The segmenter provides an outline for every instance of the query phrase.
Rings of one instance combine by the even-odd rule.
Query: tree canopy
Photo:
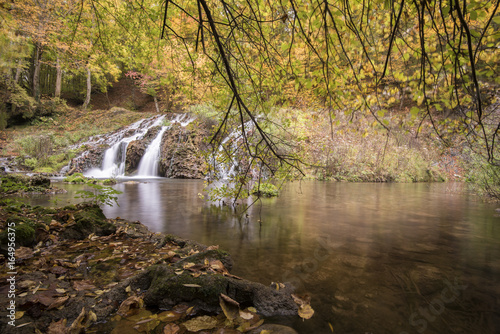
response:
[[[341,111],[348,115],[366,115],[389,136],[397,124],[391,124],[386,116],[397,110],[408,115],[418,134],[425,120],[429,120],[436,134],[445,145],[457,134],[491,164],[499,165],[497,144],[500,125],[497,115],[497,90],[500,82],[498,65],[500,33],[499,0],[366,0],[310,1],[294,0],[273,2],[265,0],[187,0],[175,1],[141,0],[127,1],[105,0],[51,1],[41,0],[19,1],[0,1],[2,41],[1,71],[8,80],[26,88],[34,98],[38,99],[37,66],[61,67],[67,77],[87,77],[87,97],[91,78],[94,86],[104,91],[119,75],[127,73],[150,95],[172,101],[180,98],[186,104],[208,101],[221,111],[220,124],[211,141],[218,144],[237,124],[241,127],[248,166],[263,166],[270,173],[299,168],[300,158],[293,153],[294,145],[274,136],[269,128],[283,125],[270,123],[267,116],[277,107],[302,107],[321,109],[330,122],[333,136],[334,111]],[[16,69],[21,69],[28,75],[16,77]]]

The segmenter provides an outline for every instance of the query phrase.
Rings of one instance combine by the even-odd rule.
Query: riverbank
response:
[[[13,301],[13,311],[4,308],[0,312],[0,332],[5,333],[76,333],[82,331],[104,333],[103,328],[135,327],[138,332],[155,332],[169,329],[173,333],[195,332],[204,329],[217,330],[225,333],[248,332],[264,324],[261,316],[296,315],[299,308],[292,298],[290,287],[268,287],[231,275],[232,259],[215,245],[207,246],[161,233],[152,233],[138,221],[130,222],[119,218],[107,219],[99,207],[87,204],[57,208],[32,207],[10,199],[0,201],[0,237],[2,256],[0,304],[7,305]],[[18,248],[13,253],[9,243],[13,237]],[[95,323],[112,322],[93,328]]]

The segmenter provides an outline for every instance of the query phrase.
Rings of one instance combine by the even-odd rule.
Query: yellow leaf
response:
[[[197,284],[183,284],[183,286],[188,287],[196,288],[200,287],[201,289],[201,286]]]
[[[304,304],[306,305],[302,305],[299,307],[298,314],[301,318],[305,319],[309,319],[313,316],[314,312],[314,311],[310,305],[308,304]]]
[[[15,319],[17,320],[23,317],[23,316],[25,312],[23,311],[16,311],[15,314]]]

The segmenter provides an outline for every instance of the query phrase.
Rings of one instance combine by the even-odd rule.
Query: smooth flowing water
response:
[[[250,207],[247,217],[240,219],[231,214],[229,207],[211,205],[197,195],[203,192],[203,181],[160,179],[147,182],[123,182],[114,187],[124,192],[119,198],[120,207],[105,208],[106,215],[141,221],[152,230],[174,234],[210,245],[217,244],[231,253],[235,263],[232,273],[267,285],[273,282],[292,282],[300,293],[310,293],[315,314],[311,320],[277,318],[268,320],[292,326],[300,333],[337,333],[500,333],[500,222],[495,205],[482,203],[462,193],[460,184],[363,184],[329,183],[311,181],[287,184],[279,198],[263,200]]]

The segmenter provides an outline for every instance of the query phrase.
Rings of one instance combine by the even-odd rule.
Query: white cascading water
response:
[[[160,152],[161,148],[161,144],[164,133],[171,128],[171,125],[163,126],[155,138],[150,144],[146,150],[139,164],[137,173],[137,177],[153,177],[158,176]],[[188,125],[195,118],[188,118],[186,113],[181,115],[178,115],[175,119],[171,121],[171,124],[175,123],[180,123],[184,127]]]
[[[121,177],[125,175],[125,165],[127,148],[129,143],[135,140],[142,138],[150,128],[161,125],[163,123],[165,116],[160,116],[162,117],[148,119],[139,121],[106,139],[107,143],[111,144],[110,148],[107,149],[104,154],[102,164],[100,168],[91,168],[83,174],[88,177],[102,178]],[[134,131],[133,135],[124,138],[125,134],[130,132]],[[98,138],[97,143],[104,141],[104,139]]]
[[[243,131],[247,132],[253,129],[253,121],[248,121],[243,124],[243,128],[241,125],[234,130],[225,138],[220,145],[217,153],[212,155],[212,160],[216,170],[217,178],[226,180],[236,175],[236,170],[239,164],[237,159],[234,154],[238,149],[238,143],[243,137]],[[224,155],[224,150],[231,152],[230,156],[230,162],[227,161],[228,157]],[[229,149],[224,146],[228,144],[228,141],[230,146]]]

